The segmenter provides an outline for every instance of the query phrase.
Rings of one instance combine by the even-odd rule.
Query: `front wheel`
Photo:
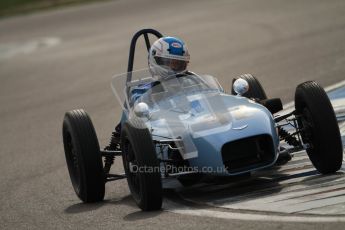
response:
[[[63,123],[63,140],[66,160],[72,185],[78,197],[84,202],[95,202],[103,200],[105,191],[105,176],[103,170],[102,160],[98,140],[90,118],[83,109],[66,112]]]
[[[341,137],[336,117],[330,101],[326,93],[323,88],[313,81],[308,81],[297,86],[295,94],[295,106],[303,142],[309,144],[309,147],[306,151],[312,163],[319,172],[323,174],[334,173],[341,168],[343,157],[343,149]]]
[[[127,176],[127,180],[132,196],[139,207],[144,211],[158,210],[161,209],[162,203],[162,186],[160,168],[160,164],[157,158],[151,135],[149,131],[143,123],[138,119],[134,119],[126,122],[122,128],[121,139],[121,147],[125,172]]]

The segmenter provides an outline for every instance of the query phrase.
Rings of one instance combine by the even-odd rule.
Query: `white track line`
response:
[[[342,81],[341,81],[335,84],[329,86],[325,88],[326,93],[327,92],[335,90],[344,86],[345,86],[345,80],[344,80]]]
[[[343,136],[345,133],[345,122],[342,122],[339,126],[340,131]]]

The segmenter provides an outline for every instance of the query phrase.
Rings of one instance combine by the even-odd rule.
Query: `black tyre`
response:
[[[95,130],[89,117],[85,111],[80,109],[67,112],[65,115],[63,123],[63,140],[66,160],[72,184],[77,196],[84,202],[95,202],[103,200],[105,191],[105,179],[99,145]]]
[[[129,188],[134,199],[138,206],[144,211],[158,210],[161,209],[162,203],[162,186],[160,168],[159,170],[160,164],[157,158],[151,135],[149,131],[140,120],[132,120],[131,122],[127,122],[123,125],[121,135],[121,146],[123,157],[123,162]]]
[[[247,81],[249,85],[249,90],[242,96],[249,98],[255,98],[261,100],[267,99],[266,93],[265,92],[262,86],[257,78],[250,74],[245,74],[238,77],[234,78],[232,83],[233,85],[234,81],[240,78],[241,78]],[[232,87],[232,92],[231,90],[232,95],[237,95]]]
[[[295,94],[295,105],[297,116],[300,116],[299,120],[299,125],[302,131],[301,135],[304,143],[310,144],[310,148],[306,150],[311,161],[316,169],[323,174],[334,173],[341,168],[343,156],[343,150],[341,137],[336,117],[330,101],[326,93],[323,88],[313,81],[308,81],[297,86]]]

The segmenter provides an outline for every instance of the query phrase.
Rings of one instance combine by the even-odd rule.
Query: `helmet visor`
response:
[[[186,70],[188,63],[187,61],[182,60],[172,59],[160,57],[155,57],[155,60],[157,64],[165,68],[168,68],[174,71],[175,72],[181,72]]]

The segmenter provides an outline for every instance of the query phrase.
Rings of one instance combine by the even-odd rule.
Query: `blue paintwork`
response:
[[[278,157],[279,138],[276,132],[275,123],[272,114],[263,106],[255,102],[244,97],[225,94],[221,89],[213,85],[211,88],[198,90],[185,90],[181,88],[181,92],[175,91],[171,94],[169,94],[161,100],[155,102],[155,106],[149,106],[151,115],[150,119],[145,121],[147,126],[151,131],[153,139],[160,140],[164,139],[162,137],[176,138],[179,136],[190,138],[183,139],[186,147],[187,139],[191,140],[192,144],[187,146],[193,146],[197,152],[197,156],[189,156],[183,155],[191,167],[196,167],[201,170],[205,167],[213,170],[212,174],[225,175],[236,175],[234,174],[229,174],[224,168],[221,152],[222,146],[228,142],[252,136],[266,134],[271,136],[273,141],[274,147],[275,157],[273,161],[262,167],[258,168],[254,166],[247,171],[236,173],[239,174],[260,169],[265,167],[269,167],[274,164]],[[182,108],[179,112],[169,106],[172,100],[176,104],[183,103],[187,105],[187,109]],[[125,112],[122,117],[121,124],[128,119],[126,113],[130,118],[135,113],[131,110]],[[145,102],[145,96],[150,95],[151,90],[148,90],[134,103]],[[217,118],[214,120],[208,120],[208,114]],[[181,83],[181,87],[188,82],[188,77],[185,82]],[[157,156],[161,157],[160,153],[157,148]],[[163,152],[163,157],[167,156],[167,152]],[[175,83],[185,78],[179,78]],[[171,130],[174,130],[172,135]]]
[[[190,135],[198,152],[198,157],[188,159],[190,166],[196,167],[200,170],[202,170],[204,166],[213,171],[212,174],[225,175],[236,175],[234,174],[229,174],[224,167],[221,154],[221,149],[224,144],[228,142],[256,135],[267,134],[272,137],[275,149],[277,149],[279,144],[279,138],[275,130],[275,123],[271,114],[266,108],[243,97],[229,95],[222,93],[217,93],[215,96],[217,101],[222,101],[223,103],[224,109],[230,108],[234,108],[239,106],[251,109],[253,114],[251,116],[244,119],[237,120],[229,113],[231,120],[229,123],[232,127],[240,127],[245,125],[249,126],[242,130],[235,130],[231,129],[223,132],[211,133],[213,134],[197,137],[193,137],[193,132],[190,130]],[[155,130],[154,134],[162,136],[167,136],[169,135],[166,129],[161,129],[151,122],[147,122],[147,126]],[[194,109],[201,110],[200,102],[192,101],[190,106]],[[264,167],[268,167],[274,164],[278,156],[276,151],[276,156],[273,162],[272,162]],[[161,118],[167,117],[172,114],[167,113],[159,115]],[[257,170],[260,168],[251,168],[249,171]],[[191,118],[191,123],[197,116],[195,118]],[[237,173],[235,174],[240,174],[248,171],[243,172]]]
[[[229,175],[224,168],[221,153],[221,149],[224,144],[228,142],[256,135],[265,134],[272,136],[275,149],[277,149],[279,144],[279,139],[275,130],[275,123],[271,114],[266,108],[258,104],[251,102],[246,98],[223,94],[219,94],[229,107],[234,107],[238,105],[251,107],[256,110],[253,116],[243,120],[238,121],[234,118],[232,122],[232,127],[239,127],[244,125],[248,125],[248,127],[242,130],[235,130],[231,129],[228,131],[218,133],[203,137],[195,138],[194,143],[198,150],[198,157],[196,158],[189,159],[190,166],[198,166],[200,171],[204,167],[212,167],[214,172],[218,172],[217,174]],[[275,161],[270,164],[265,166],[267,167],[271,166]],[[250,170],[257,170],[257,168],[253,168]],[[278,155],[276,154],[276,160]],[[219,170],[221,167],[223,170]],[[218,171],[224,171],[221,173]]]

